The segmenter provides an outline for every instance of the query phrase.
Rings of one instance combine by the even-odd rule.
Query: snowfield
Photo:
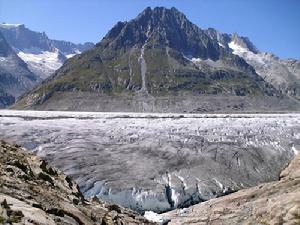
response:
[[[57,48],[53,51],[43,51],[40,49],[36,49],[32,48],[34,49],[28,49],[21,51],[18,52],[18,56],[25,62],[28,64],[30,70],[34,73],[40,76],[44,79],[50,76],[55,71],[62,66],[63,62],[64,61],[60,55],[61,54]]]
[[[142,113],[105,113],[37,111],[22,111],[0,110],[0,138],[12,143],[17,143],[34,152],[75,179],[84,193],[87,197],[96,196],[102,199],[114,202],[141,212],[148,211],[161,212],[180,207],[184,207],[266,181],[276,180],[280,172],[300,149],[300,114],[164,114]]]

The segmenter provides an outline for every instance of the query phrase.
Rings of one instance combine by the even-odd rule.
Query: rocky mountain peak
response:
[[[248,37],[237,36],[239,35],[237,33],[233,33],[231,36],[231,40],[236,44],[256,54],[259,53],[259,52],[253,43],[250,41]]]
[[[139,47],[146,45],[150,48],[163,48],[167,46],[180,52],[188,56],[205,59],[209,58],[215,60],[219,58],[220,54],[220,47],[217,41],[212,39],[201,29],[189,21],[186,16],[175,8],[168,9],[163,7],[157,7],[153,9],[148,7],[134,19],[128,22],[120,22],[115,25],[98,45],[104,48],[108,47],[115,50],[118,49],[128,49],[134,47],[134,46]]]
[[[52,51],[56,48],[51,44],[51,42],[45,32],[40,33],[38,32],[31,31],[30,29],[26,28],[24,24],[18,25],[14,25],[0,24],[0,29],[7,41],[10,46],[19,51],[21,51],[27,49],[38,48],[44,51]]]
[[[152,9],[149,7],[139,14],[135,20],[145,20],[147,21],[152,20],[152,22],[157,23],[163,23],[170,19],[174,19],[176,23],[179,20],[183,22],[189,22],[185,15],[179,11],[174,7],[173,7],[170,9],[168,9],[164,7],[156,7]]]

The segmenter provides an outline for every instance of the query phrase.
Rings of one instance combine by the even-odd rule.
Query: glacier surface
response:
[[[147,113],[107,113],[0,110],[0,139],[21,145],[34,152],[76,180],[86,197],[96,196],[102,199],[123,205],[141,212],[149,211],[161,212],[180,207],[184,207],[238,190],[242,188],[253,186],[259,183],[278,179],[279,173],[300,149],[300,114],[169,114]]]

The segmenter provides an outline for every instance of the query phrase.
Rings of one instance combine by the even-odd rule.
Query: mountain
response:
[[[221,35],[214,29],[203,30],[192,23],[180,12],[174,8],[169,9],[158,7],[153,9],[148,8],[131,21],[117,23],[95,47],[70,59],[48,79],[31,92],[26,95],[16,104],[14,108],[25,108],[51,110],[113,111],[183,112],[240,111],[272,111],[299,110],[299,103],[294,99],[287,97],[266,81],[242,58],[234,53],[232,49],[222,44],[231,40],[231,35]]]
[[[1,89],[0,90],[0,109],[3,108],[8,107],[6,106],[12,105],[15,101],[15,97],[7,93]]]
[[[73,225],[88,225],[97,224],[102,225],[125,224],[133,224],[155,225],[143,217],[132,211],[113,204],[108,204],[99,200],[95,199],[88,201],[83,196],[75,182],[58,170],[52,167],[36,156],[25,151],[18,146],[12,146],[0,140],[0,151],[1,155],[0,162],[0,166],[1,170],[0,175],[0,224],[43,224],[52,225],[56,224]]]
[[[300,220],[299,206],[300,186],[300,155],[297,155],[292,161],[288,167],[281,173],[279,181],[275,181],[270,183],[266,183],[225,196],[192,206],[186,209],[176,210],[167,213],[159,217],[171,220],[168,224],[170,225],[193,224],[201,225],[207,224],[216,225],[221,224],[225,225],[256,224],[299,224]]]
[[[284,60],[280,59],[272,53],[261,52],[257,50],[253,44],[246,38],[240,37],[236,34],[232,35],[229,43],[227,43],[229,47],[233,50],[233,53],[241,57],[249,64],[254,68],[256,72],[268,82],[281,92],[289,95],[294,96],[299,99],[300,97],[300,60],[290,59]]]
[[[29,89],[33,88],[34,85],[40,81],[40,78],[38,77],[29,70],[26,63],[25,63],[18,57],[0,32],[0,109],[14,103],[15,98],[19,96]]]
[[[27,63],[30,70],[38,76],[43,79],[47,78],[49,76],[63,64],[65,60],[90,48],[94,46],[92,43],[76,44],[70,42],[64,41],[53,40],[49,39],[45,32],[41,33],[33,31],[27,28],[22,24],[0,24],[0,30],[3,34],[8,43],[22,60]]]

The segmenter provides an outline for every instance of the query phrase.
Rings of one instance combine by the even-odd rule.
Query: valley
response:
[[[3,1],[7,8],[0,16],[0,26],[0,224],[20,224],[39,225],[58,224],[69,225],[200,224],[207,225],[260,224],[300,225],[300,65],[296,27],[299,15],[296,3],[283,4],[274,11],[276,3],[267,8],[249,0],[246,7],[227,0],[225,5],[217,1],[212,6],[204,1],[187,4],[175,3],[171,8],[168,0],[159,7],[152,1],[141,1],[137,4],[123,1],[82,1],[36,4],[19,2],[12,7],[8,0]],[[10,10],[23,5],[22,11]]]

